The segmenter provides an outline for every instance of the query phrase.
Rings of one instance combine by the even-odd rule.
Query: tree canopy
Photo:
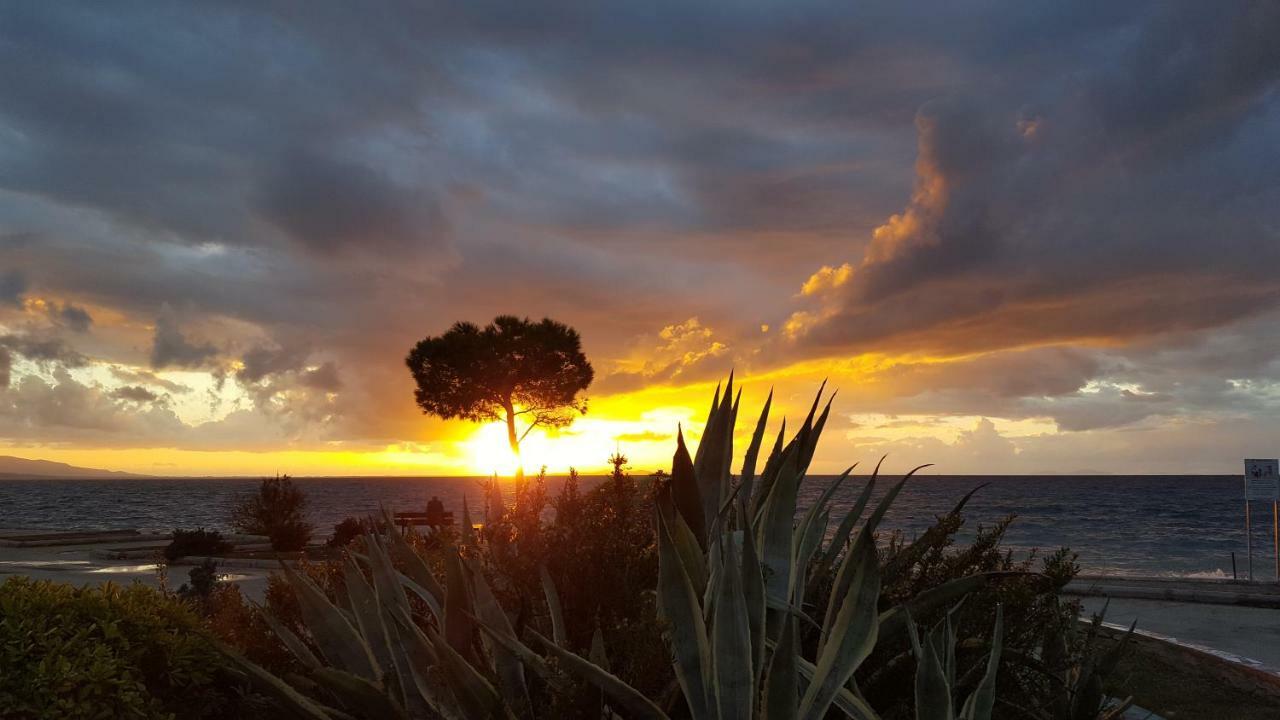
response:
[[[443,335],[422,339],[409,353],[406,362],[416,382],[415,399],[424,414],[476,422],[503,420],[507,425],[509,442],[514,453],[519,453],[519,443],[535,427],[565,427],[587,410],[587,398],[579,395],[593,381],[594,371],[581,349],[581,338],[573,328],[548,318],[537,322],[512,316],[500,316],[483,328],[468,322],[457,322]]]

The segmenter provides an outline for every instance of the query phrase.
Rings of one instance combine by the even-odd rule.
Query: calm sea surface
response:
[[[1235,551],[1240,572],[1246,571],[1242,481],[1237,476],[1045,476],[1025,477],[929,476],[912,478],[885,520],[886,529],[901,529],[909,536],[920,532],[972,488],[988,482],[972,499],[966,512],[968,535],[977,524],[990,524],[1011,513],[1018,516],[1006,538],[1006,545],[1020,554],[1033,548],[1051,550],[1066,545],[1078,553],[1086,572],[1218,576],[1232,576],[1231,553]],[[110,480],[0,480],[0,527],[169,529],[202,526],[225,529],[235,497],[254,490],[257,479],[174,479]],[[308,494],[310,518],[323,533],[345,516],[373,513],[383,504],[395,510],[422,510],[430,497],[437,494],[450,510],[460,511],[464,492],[475,508],[481,496],[476,478],[303,478],[298,481]],[[1254,503],[1254,574],[1273,572],[1270,504]],[[837,509],[850,506],[865,480],[852,477],[835,497]],[[813,476],[807,481],[801,505],[812,501],[829,480]]]

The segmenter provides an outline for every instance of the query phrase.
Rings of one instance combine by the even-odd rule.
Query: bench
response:
[[[452,510],[438,513],[418,512],[398,512],[394,514],[396,526],[406,529],[413,526],[426,526],[430,527],[449,526],[454,525],[454,516]]]

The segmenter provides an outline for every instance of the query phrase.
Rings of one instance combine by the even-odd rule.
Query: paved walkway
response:
[[[1266,608],[1280,608],[1280,584],[1273,582],[1254,582],[1213,579],[1107,576],[1093,576],[1081,575],[1069,584],[1064,592],[1068,594],[1142,600],[1161,600],[1203,604],[1226,605]]]
[[[146,558],[147,550],[163,548],[165,542],[157,542],[153,537],[130,541],[33,547],[0,547],[0,582],[8,575],[21,575],[82,585],[109,581],[121,584],[137,581],[154,587],[159,585],[158,566],[154,561]],[[257,600],[262,598],[270,570],[257,568],[235,568],[228,571],[226,579],[237,583],[248,597]],[[168,581],[171,588],[176,588],[188,580],[189,565],[173,565],[168,570]],[[104,549],[122,549],[132,554],[139,551],[144,557],[122,560],[103,559]]]
[[[1127,628],[1136,619],[1138,631],[1158,638],[1172,640],[1257,668],[1280,674],[1280,610],[1273,609],[1151,600],[1111,598],[1104,619],[1110,624]],[[1107,603],[1106,598],[1083,598],[1083,607],[1088,614],[1100,612]]]

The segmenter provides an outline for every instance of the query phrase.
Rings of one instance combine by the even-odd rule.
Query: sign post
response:
[[[1248,558],[1248,572],[1250,581],[1253,581],[1252,556],[1251,516],[1251,500],[1271,500],[1273,510],[1273,552],[1275,563],[1276,580],[1280,580],[1280,459],[1244,459],[1245,501],[1245,524]]]

